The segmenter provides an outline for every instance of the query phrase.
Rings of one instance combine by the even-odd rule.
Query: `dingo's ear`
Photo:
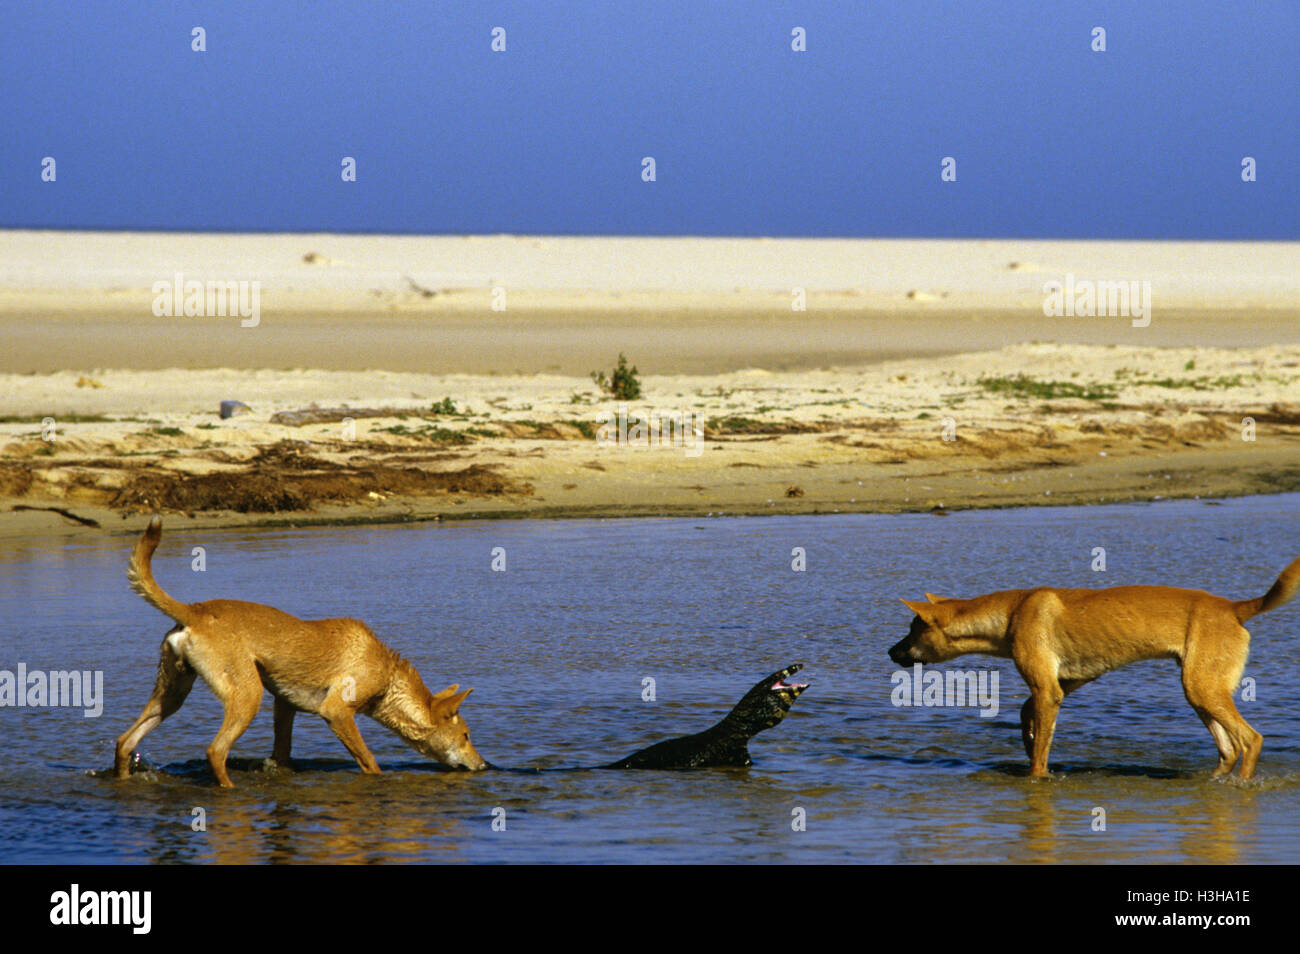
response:
[[[449,696],[435,699],[431,707],[431,714],[436,718],[444,717],[450,719],[453,723],[458,722],[458,712],[460,706],[468,695],[472,692],[472,688]]]
[[[453,684],[448,687],[436,693],[432,697],[432,702],[437,703],[454,696],[459,687],[458,684]]]
[[[909,601],[902,598],[901,602],[908,608],[927,622],[931,622],[933,618],[933,613],[931,604],[917,601]]]
[[[935,594],[926,592],[925,596],[929,603],[934,604],[951,601],[955,598],[939,596]]]

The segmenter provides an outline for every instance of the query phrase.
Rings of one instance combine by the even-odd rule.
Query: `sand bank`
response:
[[[0,370],[20,373],[99,368],[308,368],[492,374],[547,373],[582,376],[624,350],[650,373],[714,374],[754,367],[775,371],[851,366],[905,357],[980,351],[1029,341],[1145,347],[1233,347],[1296,343],[1300,326],[1300,244],[608,238],[217,235],[0,231]],[[1045,317],[1044,286],[1072,278],[1077,281],[1146,283],[1151,295],[1151,321],[1138,327],[1127,317]],[[233,317],[160,317],[153,314],[154,282],[174,283],[178,273],[184,281],[257,283],[259,312],[255,328]]]
[[[3,232],[0,240],[0,488],[9,539],[37,532],[93,533],[136,525],[130,517],[161,509],[200,524],[530,516],[781,513],[914,510],[1228,495],[1300,489],[1300,244],[992,242],[156,234]],[[639,367],[644,391],[624,409],[634,418],[685,413],[702,436],[693,448],[602,441],[599,428],[620,406],[589,379],[621,351]],[[256,283],[257,317],[155,315],[156,282],[171,282],[182,280]],[[1049,282],[1137,282],[1150,296],[1147,314],[1088,317],[1044,314]],[[309,407],[354,409],[296,428],[276,415]],[[251,413],[223,421],[216,412],[223,399],[246,402]]]
[[[1037,344],[955,356],[886,362],[871,367],[782,373],[756,369],[715,375],[643,375],[644,396],[623,404],[601,394],[590,379],[553,375],[429,375],[393,372],[186,370],[0,375],[0,403],[10,414],[0,428],[0,491],[7,505],[60,507],[110,530],[138,524],[124,519],[158,510],[187,516],[200,525],[485,517],[917,511],[1274,492],[1300,490],[1300,345],[1245,349],[1166,349]],[[701,430],[676,444],[637,436],[634,419],[627,442],[614,439],[620,412],[635,419],[680,414]],[[49,529],[95,532],[49,511],[25,511],[7,520],[10,535]],[[353,418],[297,426],[272,422],[274,414],[313,406],[358,409]],[[225,398],[247,402],[251,413],[223,420],[216,410]]]

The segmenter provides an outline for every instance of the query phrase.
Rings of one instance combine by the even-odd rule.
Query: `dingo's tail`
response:
[[[155,515],[133,549],[128,568],[128,581],[131,587],[151,605],[182,625],[187,624],[190,613],[189,606],[174,599],[161,588],[154,578],[151,569],[151,558],[161,538],[161,518]]]
[[[1293,599],[1300,590],[1300,558],[1296,558],[1280,575],[1264,596],[1235,602],[1234,606],[1239,622],[1243,622],[1258,614],[1278,608]]]

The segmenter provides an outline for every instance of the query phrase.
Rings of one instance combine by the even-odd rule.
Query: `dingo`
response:
[[[1239,777],[1248,778],[1254,773],[1263,738],[1241,717],[1232,700],[1248,656],[1249,633],[1241,624],[1257,614],[1283,606],[1300,591],[1300,559],[1291,562],[1264,596],[1236,602],[1201,591],[1159,586],[1127,586],[1102,589],[1041,588],[1003,591],[967,599],[949,599],[926,594],[928,603],[903,601],[916,615],[908,635],[888,651],[896,665],[942,662],[972,652],[1012,659],[1032,694],[1021,710],[1022,738],[1033,776],[1045,776],[1059,705],[1065,696],[1104,673],[1140,660],[1163,658],[1179,659],[1186,698],[1213,736],[1220,756],[1214,776],[1228,774],[1240,759]]]
[[[349,618],[304,621],[263,604],[224,599],[184,605],[170,596],[153,579],[150,560],[161,538],[161,519],[155,515],[134,548],[127,573],[131,587],[150,604],[177,622],[162,643],[155,689],[139,718],[116,742],[115,774],[122,779],[130,774],[130,756],[143,737],[182,705],[199,674],[225,706],[224,721],[205,754],[221,787],[233,787],[225,767],[228,751],[258,713],[264,686],[275,696],[273,761],[288,766],[293,720],[297,710],[320,714],[366,773],[381,772],[354,721],[355,713],[364,713],[398,734],[417,751],[451,767],[479,770],[488,766],[474,748],[458,709],[471,690],[459,692],[456,684],[433,695],[410,664],[386,646],[361,622]]]

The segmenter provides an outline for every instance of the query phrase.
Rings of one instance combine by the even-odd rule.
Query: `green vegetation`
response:
[[[638,369],[634,366],[629,369],[625,354],[620,353],[617,366],[608,379],[602,370],[591,372],[592,379],[599,388],[617,400],[626,401],[635,400],[641,396],[641,384],[638,377]]]
[[[53,418],[57,424],[74,423],[105,423],[114,421],[116,419],[92,413],[87,415],[70,413],[65,415],[54,414],[34,416],[26,415],[6,415],[0,416],[0,424],[41,424],[47,416]],[[122,420],[134,420],[128,418]]]
[[[402,436],[418,437],[441,444],[454,445],[458,446],[470,443],[471,439],[466,432],[455,431],[447,428],[428,424],[410,427],[404,424],[398,424],[383,428],[376,428],[380,431]]]
[[[784,435],[816,432],[822,429],[820,425],[812,423],[799,423],[788,418],[783,421],[764,421],[737,415],[711,419],[706,426],[708,430],[723,434],[734,435]]]
[[[1202,378],[1198,379],[1184,378],[1179,379],[1169,378],[1142,380],[1136,380],[1132,383],[1137,385],[1159,387],[1171,389],[1213,390],[1241,387],[1243,383],[1243,376],[1239,374],[1228,376],[1222,376],[1215,378]]]
[[[981,377],[976,383],[985,390],[997,394],[1006,394],[1025,399],[1031,398],[1045,400],[1068,398],[1096,401],[1114,399],[1117,395],[1115,386],[1100,384],[1080,384],[1058,381],[1041,381],[1022,374],[1011,377]]]
[[[1249,381],[1259,381],[1267,379],[1263,374],[1244,375],[1238,374],[1196,378],[1191,377],[1177,378],[1168,377],[1160,378],[1143,378],[1137,369],[1122,367],[1115,371],[1116,379],[1135,386],[1142,386],[1205,391],[1241,387]],[[1194,359],[1189,359],[1183,366],[1184,371],[1195,371],[1196,364]]]
[[[753,418],[735,415],[722,418],[717,418],[710,420],[709,425],[710,429],[726,433],[761,433],[771,425]]]

